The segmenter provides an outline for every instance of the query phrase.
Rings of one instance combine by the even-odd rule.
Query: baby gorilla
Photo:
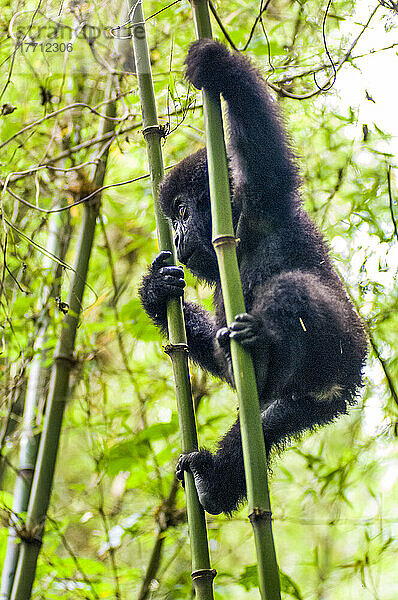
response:
[[[204,369],[233,385],[230,367],[229,339],[233,338],[249,350],[253,359],[262,413],[262,423],[267,453],[274,447],[282,448],[288,439],[332,421],[338,416],[347,412],[347,405],[353,403],[360,387],[367,346],[364,330],[331,263],[324,239],[301,206],[298,171],[286,137],[276,103],[269,96],[265,83],[252,65],[239,54],[230,54],[224,46],[209,39],[202,39],[191,45],[186,61],[186,77],[193,85],[215,98],[221,93],[227,104],[229,127],[228,151],[234,227],[239,243],[237,252],[247,313],[237,315],[230,327],[226,325],[217,261],[211,240],[211,220],[206,148],[182,160],[168,175],[161,186],[160,199],[163,210],[173,223],[178,259],[198,277],[214,287],[214,317],[195,304],[183,302],[190,357]],[[203,450],[182,455],[176,472],[181,480],[185,470],[193,474],[201,505],[210,513],[232,512],[246,496],[239,418],[219,443],[216,453]],[[143,306],[156,325],[167,332],[166,305],[169,299],[182,296],[185,284],[182,267],[168,265],[170,253],[162,251],[152,264],[142,283],[140,294]]]

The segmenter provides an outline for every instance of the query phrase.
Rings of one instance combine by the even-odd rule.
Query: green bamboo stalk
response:
[[[95,231],[96,222],[100,206],[100,197],[95,196],[93,200],[85,204],[83,218],[77,250],[75,268],[68,299],[69,310],[62,324],[60,338],[55,351],[48,398],[29,504],[27,514],[25,534],[21,540],[21,548],[11,596],[11,600],[29,600],[34,582],[37,562],[44,533],[45,521],[50,498],[63,417],[68,392],[70,372],[74,364],[73,354],[78,323]],[[92,178],[95,188],[102,187],[105,174],[109,147],[109,143],[94,170]],[[103,118],[99,135],[103,135],[114,128],[115,122]],[[116,113],[116,102],[108,102],[106,106],[106,115],[113,118]],[[112,81],[110,78],[106,99],[111,100],[112,88]]]
[[[258,396],[253,365],[250,354],[232,339],[231,348],[233,368],[239,405],[243,452],[250,514],[249,518],[253,527],[256,548],[260,591],[264,600],[280,600],[280,589],[278,569],[272,532],[271,512],[267,476],[267,463]],[[227,162],[220,101],[214,103],[204,91],[204,111],[210,186],[213,242],[218,262],[227,323],[231,323],[237,314],[245,312],[244,301],[236,253],[236,243],[232,220]],[[193,15],[197,37],[212,38],[207,0],[192,0]]]
[[[15,432],[20,423],[23,413],[26,390],[26,378],[25,373],[21,364],[15,361],[10,364],[8,372],[6,376],[7,380],[3,384],[4,389],[8,389],[9,398],[7,402],[8,405],[3,408],[2,422],[0,434],[0,449],[4,448],[8,440],[12,440]],[[0,451],[0,490],[4,490],[4,481],[9,465],[7,458]]]
[[[27,384],[21,436],[18,474],[14,489],[13,512],[10,518],[10,524],[1,582],[0,600],[9,600],[11,593],[19,554],[20,546],[17,532],[20,522],[18,515],[27,511],[38,447],[40,437],[36,429],[37,409],[41,399],[45,397],[45,391],[49,377],[49,369],[44,364],[49,351],[43,348],[48,337],[48,329],[51,323],[48,304],[51,297],[58,296],[59,281],[62,267],[58,264],[54,264],[47,255],[43,260],[45,272],[52,272],[52,283],[44,285],[41,292],[40,324],[34,345],[34,353],[29,372]],[[49,232],[47,244],[48,252],[62,259],[65,255],[66,247],[65,240],[65,213],[51,215],[49,222]]]
[[[130,19],[133,25],[132,34],[143,120],[143,131],[147,145],[159,244],[160,249],[172,252],[171,264],[175,264],[176,257],[170,222],[162,213],[159,202],[158,187],[164,173],[161,149],[161,131],[158,124],[150,61],[145,29],[145,24],[141,0],[129,0],[130,10]],[[169,302],[167,307],[169,343],[166,350],[172,360],[176,389],[176,394],[183,452],[198,450],[196,424],[188,366],[187,342],[181,300],[174,299]],[[216,572],[211,569],[204,512],[199,502],[192,474],[185,473],[185,488],[192,555],[192,578],[198,600],[210,600],[214,597],[212,583]]]

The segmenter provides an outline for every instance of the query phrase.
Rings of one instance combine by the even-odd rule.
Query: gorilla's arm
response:
[[[267,91],[265,83],[255,68],[241,54],[230,54],[222,44],[209,39],[202,39],[193,43],[190,49],[186,60],[188,80],[198,89],[202,88],[210,95],[222,94],[227,103],[230,128],[229,153],[231,157],[233,171],[238,174],[237,187],[243,186],[244,202],[242,208],[252,220],[253,209],[262,215],[275,213],[279,214],[290,207],[298,182],[298,171],[284,131],[276,102],[272,101]]]
[[[230,383],[231,381],[226,360],[224,354],[217,350],[217,346],[215,342],[217,327],[215,323],[207,311],[195,304],[184,301],[184,315],[189,353],[190,358],[202,368],[217,377]]]
[[[171,256],[170,252],[162,251],[153,262],[147,274],[143,279],[139,292],[140,298],[145,310],[152,320],[163,332],[167,335],[167,316],[166,308],[168,299],[182,297],[185,285],[184,276],[182,267],[174,266],[168,266],[167,262]],[[222,353],[215,350],[215,339],[217,328],[210,315],[202,308],[194,303],[184,302],[183,306],[188,345],[190,358],[197,363],[205,370],[222,379],[229,381],[228,371],[225,359]]]

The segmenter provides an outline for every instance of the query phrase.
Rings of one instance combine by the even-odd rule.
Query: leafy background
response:
[[[390,2],[357,7],[354,1],[336,0],[328,6],[320,0],[248,2],[233,1],[214,5],[227,33],[256,63],[271,84],[294,97],[274,93],[285,114],[287,126],[300,159],[306,207],[328,237],[334,261],[370,331],[372,351],[367,366],[363,397],[347,418],[292,445],[272,466],[271,493],[278,562],[286,575],[284,597],[326,599],[392,599],[397,596],[396,553],[397,512],[394,500],[397,478],[397,289],[396,157],[384,114],[377,113],[377,94],[389,97],[389,89],[357,87],[353,103],[351,83],[377,51],[396,70],[396,15]],[[136,293],[141,276],[157,251],[152,203],[144,145],[135,76],[127,73],[116,78],[118,120],[109,158],[101,211],[76,346],[76,360],[63,430],[46,535],[36,579],[34,598],[145,598],[188,598],[191,594],[189,542],[182,490],[167,509],[164,502],[175,485],[174,468],[180,449],[171,367],[162,350],[159,335],[141,309]],[[102,112],[114,41],[102,33],[121,23],[120,6],[75,1],[62,5],[43,1],[37,14],[35,3],[2,1],[0,59],[3,66],[1,140],[6,141],[31,122],[36,124],[1,148],[1,180],[19,199],[2,189],[1,370],[2,377],[1,502],[4,526],[0,529],[0,561],[4,555],[20,435],[20,417],[38,323],[40,289],[52,277],[41,248],[46,248],[50,216],[36,209],[70,205],[90,192],[86,184],[98,147],[96,140],[99,116],[83,106],[72,108],[38,123],[44,116],[79,101]],[[194,34],[189,3],[182,0],[172,5],[152,0],[144,3],[160,122],[171,126],[164,148],[165,164],[169,167],[204,143],[201,98],[183,79],[183,58]],[[208,518],[212,565],[217,569],[216,598],[257,598],[252,537],[245,507],[230,520],[223,516]],[[235,399],[230,389],[192,367],[192,381],[198,409],[199,443],[211,446],[234,419]],[[61,16],[77,33],[72,52],[16,49],[10,22],[22,10],[27,41],[48,39],[28,23],[50,24]],[[83,208],[77,204],[61,214],[67,246],[66,263],[72,266]],[[50,366],[62,318],[59,302],[52,297],[47,306],[51,319],[46,344]],[[211,308],[208,290],[188,275],[187,297]],[[323,29],[330,58],[337,66],[362,30],[361,38],[334,77],[323,39]],[[161,549],[150,585],[144,583],[157,539]],[[71,269],[63,268],[58,297],[65,302],[71,276]],[[82,33],[84,22],[94,23],[102,34],[89,44]],[[361,106],[375,104],[374,119],[363,123]],[[214,35],[225,42],[224,33],[214,24]],[[55,164],[69,171],[52,171]],[[319,90],[326,80],[329,90]]]

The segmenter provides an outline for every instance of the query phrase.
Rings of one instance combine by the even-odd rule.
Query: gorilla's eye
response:
[[[187,218],[187,206],[184,204],[180,204],[178,208],[178,215],[179,219],[184,220]]]

